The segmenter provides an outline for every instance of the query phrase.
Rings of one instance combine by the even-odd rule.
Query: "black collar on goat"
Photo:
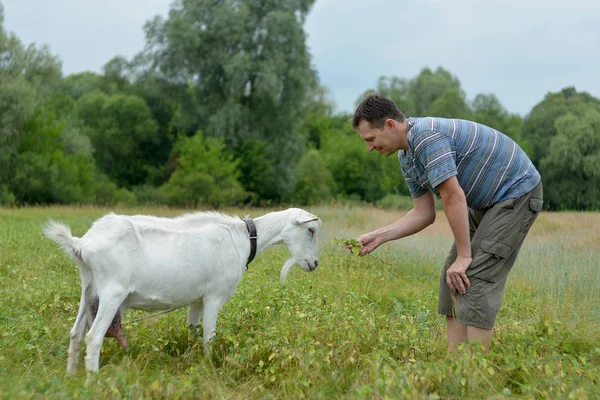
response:
[[[244,221],[246,224],[249,235],[250,243],[250,253],[246,265],[246,269],[248,269],[248,265],[252,262],[256,254],[257,248],[257,232],[256,227],[252,219],[248,218],[245,218]]]

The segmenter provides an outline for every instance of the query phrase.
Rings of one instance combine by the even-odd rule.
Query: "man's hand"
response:
[[[356,240],[362,243],[359,255],[364,256],[370,253],[379,247],[381,243],[379,239],[379,235],[374,232],[370,232],[362,235]]]
[[[466,271],[471,264],[473,258],[462,257],[458,256],[452,265],[448,269],[446,273],[447,283],[453,294],[457,291],[462,295],[466,294],[466,288],[470,288],[471,286],[470,282],[466,274]]]

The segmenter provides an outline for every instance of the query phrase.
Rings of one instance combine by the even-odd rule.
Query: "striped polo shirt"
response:
[[[515,141],[499,131],[475,122],[456,119],[432,118],[408,118],[408,151],[400,150],[398,155],[402,170],[413,198],[417,198],[430,191],[439,196],[438,185],[453,176],[457,176],[458,181],[465,194],[468,207],[477,210],[484,209],[502,201],[518,197],[531,191],[541,180],[540,175],[526,154]]]

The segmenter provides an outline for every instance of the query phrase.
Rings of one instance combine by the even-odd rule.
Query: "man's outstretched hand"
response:
[[[381,245],[378,235],[372,232],[361,235],[358,237],[357,241],[361,243],[361,246],[359,254],[360,256],[364,256],[372,252],[376,249]]]

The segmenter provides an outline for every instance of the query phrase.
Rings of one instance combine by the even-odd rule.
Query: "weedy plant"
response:
[[[338,238],[333,238],[332,241],[333,244],[341,246],[351,251],[353,255],[357,256],[360,254],[360,250],[362,246],[362,243],[354,239]],[[371,257],[376,260],[393,268],[393,265],[378,257],[372,254],[373,253],[368,253],[367,256]]]

